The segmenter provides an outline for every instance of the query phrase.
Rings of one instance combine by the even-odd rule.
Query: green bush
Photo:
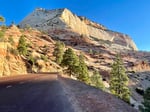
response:
[[[141,106],[140,107],[141,112],[150,112],[150,87],[148,88],[147,88],[143,96],[144,100],[144,102],[142,103],[144,106],[145,107]]]
[[[0,16],[0,22],[5,22],[5,18],[2,16]]]
[[[36,61],[36,59],[31,55],[30,55],[26,58],[28,58],[28,62],[32,65],[34,65]]]
[[[41,59],[45,61],[46,63],[48,61],[48,57],[45,55],[41,55]]]
[[[91,84],[92,86],[102,89],[103,91],[105,87],[102,80],[102,76],[100,75],[98,71],[94,71],[92,76],[90,78]]]
[[[12,45],[14,45],[15,42],[14,41],[12,36],[11,35],[8,39],[8,42]]]
[[[25,56],[26,54],[27,56],[27,47],[28,47],[27,43],[25,39],[25,37],[26,36],[22,35],[19,40],[19,43],[17,48],[20,54]]]
[[[4,40],[4,32],[2,31],[0,31],[0,42],[4,42],[5,38]]]

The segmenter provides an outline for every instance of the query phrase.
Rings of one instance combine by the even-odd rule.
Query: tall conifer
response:
[[[70,75],[75,75],[76,70],[77,68],[76,67],[78,66],[78,62],[79,62],[77,57],[71,48],[69,48],[64,52],[63,59],[61,65],[67,67],[67,70]]]
[[[147,88],[144,94],[143,99],[144,97],[144,101],[143,104],[145,106],[139,109],[143,112],[150,112],[150,87],[148,88]]]
[[[79,65],[77,67],[77,72],[76,70],[77,78],[81,81],[82,81],[86,83],[89,83],[89,75],[87,66],[85,62],[84,63],[84,59],[83,55],[80,55],[79,58]]]
[[[63,60],[64,48],[65,46],[63,42],[58,41],[57,43],[56,41],[55,48],[53,54],[55,56],[55,60],[57,64],[61,64],[62,58]]]
[[[130,101],[130,92],[128,86],[128,82],[129,80],[126,73],[125,72],[125,68],[123,64],[123,62],[120,56],[121,55],[117,55],[115,61],[112,66],[111,74],[110,79],[110,89],[111,93],[115,95],[125,101],[129,103]]]

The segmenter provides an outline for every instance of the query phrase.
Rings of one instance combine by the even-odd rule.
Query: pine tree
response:
[[[93,76],[92,74],[91,81],[92,85],[103,90],[104,90],[104,85],[102,81],[102,77],[97,70],[95,72],[94,70]]]
[[[63,60],[64,48],[65,47],[64,43],[63,43],[59,41],[57,43],[56,41],[55,48],[53,54],[55,56],[55,60],[57,64],[61,64],[62,58]]]
[[[79,58],[79,65],[78,65],[76,70],[78,71],[76,71],[77,77],[79,80],[84,82],[88,84],[89,82],[89,76],[88,69],[84,61],[84,59],[83,55],[80,55]]]
[[[143,101],[144,108],[141,108],[141,111],[144,112],[150,112],[150,87],[148,88],[147,88],[144,94],[143,99],[144,97],[144,103]]]
[[[78,58],[77,57],[71,48],[69,48],[64,52],[63,59],[61,65],[67,67],[67,70],[70,75],[75,75],[76,70],[77,68],[78,62]]]
[[[27,44],[25,38],[26,37],[22,35],[19,40],[19,43],[17,48],[20,54],[24,55],[24,57],[27,53]]]
[[[0,22],[5,22],[5,18],[2,16],[0,16]]]
[[[111,93],[115,95],[120,98],[126,102],[128,102],[129,104],[130,100],[130,92],[128,86],[128,82],[129,80],[126,73],[125,72],[125,68],[123,64],[123,62],[119,54],[118,56],[117,54],[115,62],[113,63],[111,72],[110,81],[110,89]]]

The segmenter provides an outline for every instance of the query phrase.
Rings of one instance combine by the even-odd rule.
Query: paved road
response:
[[[63,90],[61,85],[57,79],[57,75],[47,74],[36,75],[24,76],[22,77],[24,78],[18,77],[11,79],[11,78],[8,80],[0,79],[0,112],[74,112],[74,111]]]

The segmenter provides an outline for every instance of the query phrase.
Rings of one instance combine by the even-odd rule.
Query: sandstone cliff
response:
[[[30,26],[37,29],[43,30],[49,32],[54,31],[52,30],[59,31],[72,32],[76,33],[80,35],[84,35],[88,38],[92,40],[94,37],[94,39],[110,41],[113,45],[112,44],[112,49],[114,46],[114,49],[120,49],[134,50],[138,50],[135,44],[132,39],[128,36],[124,34],[112,31],[108,29],[102,25],[96,23],[89,20],[84,17],[79,17],[67,9],[63,9],[47,10],[40,8],[39,8],[35,10],[30,14],[19,24],[21,28],[22,27],[25,27],[29,25]],[[60,38],[63,36],[64,38],[69,35],[67,34],[69,33],[64,33],[64,32],[59,35],[56,36]]]

